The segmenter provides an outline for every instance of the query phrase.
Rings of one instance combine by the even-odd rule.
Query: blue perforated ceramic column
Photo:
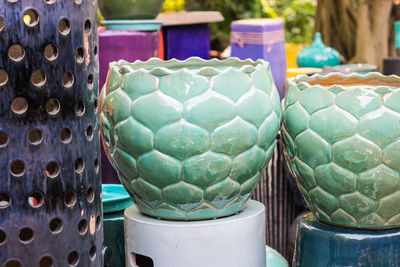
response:
[[[102,246],[103,240],[101,201],[101,175],[99,169],[99,143],[97,109],[98,93],[97,26],[97,1],[90,0],[0,0],[0,266],[12,267],[21,266],[103,266]]]

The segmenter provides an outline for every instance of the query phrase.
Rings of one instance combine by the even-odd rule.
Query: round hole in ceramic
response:
[[[43,134],[41,130],[37,128],[30,130],[28,134],[28,140],[31,145],[39,145],[43,140]]]
[[[28,204],[33,208],[38,208],[42,206],[44,202],[45,198],[43,193],[39,191],[34,191],[30,193],[28,197]]]
[[[47,60],[51,61],[55,61],[58,57],[59,53],[59,51],[58,47],[54,44],[49,44],[45,47],[44,54]]]
[[[1,192],[0,195],[0,209],[3,209],[9,207],[10,203],[11,203],[11,199],[8,193],[4,192]]]
[[[18,235],[20,242],[24,243],[26,244],[32,242],[34,238],[34,232],[31,228],[27,227],[23,227],[19,232],[19,235]]]
[[[7,133],[5,131],[1,131],[0,129],[0,148],[6,147],[7,146],[9,142],[9,138]]]
[[[52,161],[47,164],[45,171],[46,176],[53,179],[54,178],[55,178],[59,175],[60,171],[60,167],[58,163],[56,161]]]
[[[77,200],[77,196],[75,192],[73,191],[67,191],[64,195],[64,202],[67,207],[73,207],[75,204]]]
[[[58,30],[61,35],[66,36],[71,32],[71,25],[70,21],[66,18],[62,18],[64,19],[61,19],[58,25]]]
[[[81,219],[78,224],[78,230],[81,235],[83,235],[87,232],[88,228],[88,223],[86,219]]]
[[[15,177],[20,177],[24,175],[26,170],[25,163],[24,161],[17,159],[11,162],[9,170],[10,174],[14,176]]]
[[[58,99],[54,98],[53,98],[49,100],[48,100],[46,104],[46,111],[49,115],[54,116],[58,114],[61,108],[61,105]]]
[[[51,232],[51,233],[56,234],[60,233],[62,231],[63,227],[63,221],[59,218],[54,218],[50,221],[49,226],[49,228]]]
[[[49,256],[45,256],[41,258],[39,263],[39,267],[50,267],[54,266],[53,261],[53,259]]]
[[[22,45],[18,44],[13,44],[8,50],[8,55],[11,60],[15,62],[19,62],[23,60],[25,56],[25,50]]]
[[[3,86],[7,84],[8,80],[8,75],[6,71],[2,69],[0,69],[0,86]]]
[[[27,100],[23,97],[16,97],[11,103],[11,109],[15,114],[20,115],[24,114],[28,109],[28,104]]]
[[[72,131],[68,128],[63,128],[60,134],[60,138],[62,142],[66,144],[71,142],[72,138]]]
[[[32,9],[29,9],[25,11],[23,15],[23,21],[26,26],[31,27],[35,27],[39,22],[39,15],[36,10]]]
[[[79,262],[79,255],[77,251],[75,251],[71,252],[68,256],[68,262],[69,266],[77,266]]]
[[[42,87],[46,82],[47,81],[47,77],[44,71],[40,69],[35,71],[34,71],[31,76],[31,83],[36,87]]]

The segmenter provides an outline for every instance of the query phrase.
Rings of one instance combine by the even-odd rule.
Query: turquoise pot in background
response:
[[[338,52],[334,49],[325,45],[322,40],[320,33],[315,33],[314,40],[312,45],[301,50],[297,56],[297,63],[299,67],[304,68],[302,67],[313,68],[322,68],[325,66],[334,66],[339,65],[340,61],[340,56]]]
[[[236,58],[230,58],[225,61],[190,58],[184,61],[173,60],[165,61],[155,58],[145,62],[137,61],[131,64],[124,61],[111,63],[107,80],[100,97],[100,117],[101,133],[106,153],[110,161],[117,171],[122,183],[133,198],[141,212],[151,216],[167,219],[186,220],[216,218],[237,213],[245,207],[260,179],[274,151],[281,118],[280,98],[272,77],[270,65],[264,61],[240,60]]]
[[[397,21],[394,23],[395,27],[395,33],[396,31],[395,38],[395,47],[396,49],[400,49],[400,21]]]

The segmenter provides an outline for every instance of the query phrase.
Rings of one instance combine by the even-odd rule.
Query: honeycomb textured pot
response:
[[[237,213],[244,208],[273,153],[281,118],[280,101],[271,73],[269,63],[262,61],[240,60],[234,57],[224,61],[190,58],[184,61],[171,60],[163,61],[153,58],[146,62],[137,61],[131,64],[121,61],[111,64],[106,83],[101,93],[100,108],[101,133],[106,152],[112,164],[118,172],[121,181],[143,213],[160,218],[184,220],[215,218]]]
[[[311,77],[301,76],[288,80],[288,90],[284,104],[284,122],[281,130],[283,137],[287,162],[308,205],[320,221],[340,226],[360,228],[388,228],[400,226],[400,91],[400,78],[395,76],[383,76],[377,73],[345,75],[333,73],[326,76],[315,75]]]

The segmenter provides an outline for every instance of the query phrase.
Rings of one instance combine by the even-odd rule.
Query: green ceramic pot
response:
[[[271,73],[269,64],[261,60],[254,62],[250,60],[242,61],[236,58],[231,58],[225,61],[190,58],[184,61],[171,60],[163,62],[159,59],[153,58],[146,62],[137,61],[131,64],[124,61],[111,63],[106,83],[100,95],[100,107],[101,133],[106,152],[110,160],[118,172],[121,181],[143,213],[160,218],[184,220],[215,218],[237,213],[244,208],[273,153],[281,117],[279,98]]]
[[[340,226],[362,228],[387,228],[400,227],[400,78],[396,76],[384,76],[378,73],[345,75],[332,73],[326,76],[315,75],[311,77],[301,76],[288,80],[288,88],[286,98],[283,102],[284,110],[284,122],[281,130],[284,142],[287,162],[308,205],[320,221]]]
[[[121,20],[142,19],[151,20],[156,18],[156,17],[161,11],[165,0],[99,0],[99,6],[102,16],[107,20]]]

